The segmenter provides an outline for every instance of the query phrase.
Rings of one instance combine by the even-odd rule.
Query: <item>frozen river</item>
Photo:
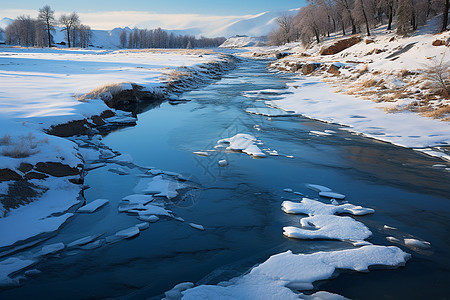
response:
[[[290,249],[295,253],[306,253],[353,248],[352,244],[340,241],[287,239],[283,235],[283,227],[297,225],[301,217],[284,214],[280,208],[284,200],[299,200],[300,196],[283,189],[291,189],[308,197],[318,199],[318,193],[306,187],[308,183],[326,186],[339,193],[345,194],[350,203],[375,209],[375,214],[354,218],[366,225],[374,234],[367,241],[380,245],[396,245],[412,255],[406,266],[392,270],[373,270],[367,274],[345,272],[336,278],[320,283],[316,288],[356,299],[445,299],[449,293],[450,261],[450,173],[442,168],[442,161],[408,149],[398,147],[340,130],[341,126],[289,115],[268,117],[247,112],[248,108],[265,108],[263,101],[282,96],[290,76],[268,72],[265,61],[243,60],[235,69],[213,84],[184,94],[183,98],[192,101],[176,105],[166,103],[140,114],[137,126],[115,131],[103,138],[103,143],[115,150],[131,155],[135,164],[183,174],[196,188],[164,202],[179,220],[164,217],[134,238],[106,244],[94,249],[66,252],[41,262],[36,266],[42,273],[26,281],[19,287],[0,292],[1,299],[31,299],[41,295],[46,299],[97,299],[115,297],[130,299],[159,298],[176,284],[187,281],[203,284],[214,284],[240,275],[270,256]],[[99,198],[111,200],[107,206],[92,214],[78,215],[47,243],[67,242],[90,235],[107,235],[139,223],[136,216],[120,213],[117,208],[122,198],[133,193],[143,176],[143,169],[123,167],[110,163],[88,173],[85,183],[91,187],[84,192],[88,203]],[[268,157],[257,160],[243,153],[209,152],[209,156],[198,156],[192,152],[213,150],[218,140],[233,136],[239,132],[256,136]],[[431,243],[431,248],[419,249],[391,243],[385,237],[418,239]],[[201,224],[205,230],[194,229],[189,223]],[[222,168],[218,164],[218,160],[226,160],[228,164]],[[329,199],[319,198],[326,204]]]

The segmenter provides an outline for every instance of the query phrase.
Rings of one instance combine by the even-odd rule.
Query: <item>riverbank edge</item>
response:
[[[92,136],[98,134],[105,134],[114,129],[136,125],[137,115],[148,107],[167,101],[174,105],[186,101],[178,98],[182,93],[210,83],[221,78],[225,74],[236,67],[240,58],[227,54],[217,53],[218,58],[212,61],[195,65],[191,67],[178,67],[173,71],[183,75],[172,78],[170,75],[160,79],[161,86],[153,91],[147,91],[144,99],[137,99],[132,101],[140,110],[127,112],[120,110],[122,104],[129,105],[128,101],[120,103],[120,101],[108,109],[103,110],[100,114],[94,114],[83,119],[77,119],[44,128],[37,126],[42,133],[50,138],[57,137],[73,144],[71,163],[66,164],[64,156],[59,162],[38,161],[34,164],[23,163],[16,169],[6,167],[0,169],[0,183],[8,183],[8,189],[6,194],[0,194],[0,220],[8,218],[8,213],[12,210],[25,207],[29,204],[38,202],[46,195],[53,180],[57,180],[71,186],[70,188],[77,190],[77,199],[73,199],[73,205],[63,212],[57,212],[61,215],[76,211],[86,200],[83,192],[87,187],[83,185],[85,177],[88,171],[85,167],[85,161],[77,145],[70,138],[80,135]],[[54,230],[34,235],[0,246],[0,257],[6,257],[21,250],[29,244],[34,245],[56,234],[70,218],[69,217]],[[15,206],[5,208],[4,202],[9,200],[19,199]],[[39,192],[30,194],[26,192],[39,188],[36,184],[37,179],[40,183],[39,186],[45,187]],[[124,90],[124,95],[117,95],[120,99],[124,100],[129,91]],[[10,187],[20,185],[19,189],[15,188],[12,196]],[[120,156],[118,152],[114,151],[114,156]],[[139,85],[135,85],[140,89]]]

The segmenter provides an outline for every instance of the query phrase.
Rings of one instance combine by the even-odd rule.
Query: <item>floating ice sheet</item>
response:
[[[313,282],[331,278],[337,269],[344,269],[358,271],[367,271],[369,266],[397,266],[404,265],[410,256],[397,247],[389,247],[383,246],[369,245],[354,249],[325,252],[318,252],[311,254],[294,254],[290,251],[278,254],[271,257],[263,263],[254,268],[247,274],[233,279],[228,282],[223,282],[216,285],[202,285],[183,291],[183,299],[257,299],[261,300],[270,299],[299,299],[299,294],[292,290],[309,290],[313,288]]]
[[[374,210],[370,208],[366,208],[348,203],[340,205],[326,204],[322,203],[322,202],[306,198],[303,198],[301,202],[284,201],[282,204],[282,209],[285,213],[292,214],[304,214],[312,216],[313,215],[329,215],[347,213],[355,215],[363,215],[370,214],[374,212]]]
[[[286,237],[301,239],[323,239],[346,240],[359,241],[364,240],[371,236],[371,231],[363,224],[350,217],[344,217],[332,215],[318,215],[302,218],[300,221],[302,228],[299,228],[291,226],[283,228],[284,232],[283,233]]]
[[[242,151],[242,152],[257,158],[262,158],[267,156],[263,153],[256,144],[257,140],[253,135],[239,133],[234,136],[230,138],[222,139],[217,142],[219,145],[224,144],[228,145],[227,149],[235,151]]]
[[[109,203],[109,200],[105,199],[97,199],[79,208],[77,212],[82,213],[90,213],[94,212],[105,205]]]

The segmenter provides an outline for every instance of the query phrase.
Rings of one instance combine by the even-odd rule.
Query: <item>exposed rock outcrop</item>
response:
[[[360,42],[361,42],[361,36],[357,35],[356,36],[348,37],[350,38],[341,39],[337,41],[331,45],[327,46],[325,46],[320,50],[319,54],[322,55],[333,55],[338,53]]]

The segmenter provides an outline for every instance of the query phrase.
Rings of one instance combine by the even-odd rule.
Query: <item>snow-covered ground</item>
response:
[[[359,99],[354,96],[334,93],[332,88],[318,77],[300,77],[290,84],[289,91],[294,92],[281,100],[266,101],[268,105],[301,114],[311,118],[347,126],[341,129],[359,133],[366,136],[398,145],[413,148],[423,148],[450,145],[450,123],[428,118],[409,111],[405,111],[394,114],[386,113],[383,108],[386,104]],[[443,154],[443,158],[448,157]]]
[[[288,94],[265,103],[269,106],[282,109],[326,122],[330,122],[347,126],[342,129],[362,134],[369,137],[406,147],[418,149],[424,153],[450,160],[449,152],[442,147],[450,146],[450,116],[449,112],[450,100],[438,91],[439,87],[427,73],[433,66],[443,66],[443,77],[450,76],[450,32],[435,34],[440,23],[440,17],[436,17],[408,38],[396,35],[395,31],[386,31],[386,25],[373,30],[370,37],[362,36],[361,42],[333,55],[321,55],[320,50],[335,43],[333,37],[325,41],[307,48],[298,43],[293,43],[278,47],[259,47],[241,55],[252,57],[265,57],[281,52],[288,52],[293,54],[268,64],[270,68],[299,74],[289,86]],[[316,70],[304,76],[304,64],[315,64]],[[434,46],[433,42],[440,40],[444,45]]]

